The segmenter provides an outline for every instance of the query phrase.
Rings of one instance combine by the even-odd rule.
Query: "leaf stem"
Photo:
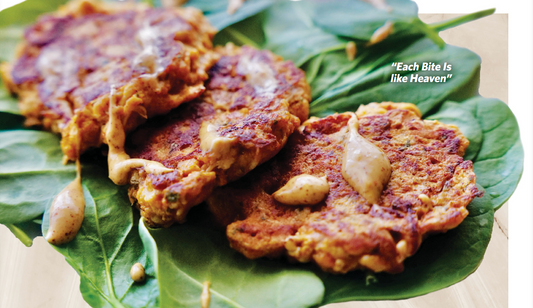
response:
[[[23,244],[27,247],[31,247],[33,243],[33,240],[22,230],[16,226],[12,224],[7,224],[5,225]]]
[[[476,12],[455,18],[448,20],[431,24],[428,26],[438,32],[451,28],[458,26],[464,23],[478,19],[492,14],[496,11],[493,7],[492,9],[489,9]]]
[[[256,45],[258,44],[240,32],[236,30],[231,27],[228,27],[224,30],[226,31],[238,41],[243,44],[246,45],[250,46],[257,49],[260,49],[260,46]]]

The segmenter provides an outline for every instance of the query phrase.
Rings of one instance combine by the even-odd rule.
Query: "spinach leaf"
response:
[[[466,98],[476,94],[479,81],[480,58],[469,50],[448,45],[441,49],[429,39],[420,39],[403,49],[389,51],[395,54],[383,54],[378,67],[373,68],[373,63],[362,65],[343,75],[341,81],[333,85],[319,97],[310,104],[310,114],[317,116],[322,116],[335,112],[356,110],[359,105],[372,102],[391,101],[416,103],[424,115],[447,98]],[[431,62],[439,64],[449,63],[453,65],[451,71],[447,72],[424,71],[410,72],[397,71],[391,64],[397,62],[408,64],[416,62],[420,65],[424,62]],[[411,76],[441,76],[454,75],[442,83],[424,83],[414,82],[400,83],[390,82],[392,74],[406,75],[410,81]],[[342,63],[335,63],[338,67],[337,71],[342,69]]]
[[[5,88],[2,81],[0,79],[0,112],[16,114],[20,113],[17,106],[17,99],[10,95],[10,94]],[[0,128],[5,124],[1,123],[0,123]]]
[[[53,134],[45,132],[24,130],[0,131],[0,224],[14,224],[26,222],[41,216],[46,207],[51,203],[56,194],[60,192],[75,176],[75,169],[73,165],[62,165],[63,154],[59,146],[59,137]]]
[[[185,6],[190,6],[198,8],[203,11],[206,16],[214,27],[220,30],[256,14],[270,6],[274,3],[274,0],[249,0],[243,3],[243,4],[234,14],[228,14],[227,9],[228,5],[228,1],[224,0],[215,0],[211,1],[201,0],[192,0],[187,2]]]
[[[25,246],[30,247],[33,243],[33,239],[41,235],[41,220],[39,219],[34,220],[18,224],[7,224],[6,226]]]
[[[0,62],[5,61],[9,61],[13,60],[15,48],[22,38],[24,30],[22,26],[14,26],[12,25],[8,27],[0,28],[0,40],[3,44],[0,44]]]
[[[292,60],[297,66],[300,66],[313,56],[328,50],[344,49],[347,41],[333,34],[325,32],[314,24],[309,15],[311,7],[305,2],[283,2],[277,4],[268,10],[264,12],[264,19],[263,27],[266,41],[264,47],[283,57],[288,60]]]
[[[107,178],[107,171],[95,165],[86,164],[82,171],[82,180],[86,205],[85,216],[82,226],[74,240],[67,244],[53,247],[59,252],[64,255],[67,261],[78,273],[81,279],[80,290],[85,300],[93,307],[157,307],[159,294],[153,267],[145,251],[137,230],[138,211],[130,206],[126,190],[122,187],[118,187]],[[141,263],[145,268],[147,280],[141,284],[133,282],[129,274],[131,266],[137,262]],[[42,233],[46,234],[49,222],[49,205],[43,216]]]
[[[307,307],[319,304],[323,298],[324,287],[321,281],[311,272],[287,265],[282,262],[266,260],[249,260],[230,248],[223,232],[215,231],[189,223],[184,225],[176,225],[168,229],[150,229],[140,222],[139,229],[145,247],[157,266],[156,275],[159,281],[161,307],[199,307],[203,281],[210,281],[211,307]]]
[[[395,22],[400,21],[409,22],[413,19],[418,19],[418,8],[416,4],[409,0],[389,0],[384,3],[382,7],[377,7],[369,2],[346,0],[335,0],[333,6],[331,2],[316,2],[310,15],[315,24],[329,32],[338,35],[352,38],[358,40],[365,41],[369,41],[375,31],[387,22]]]
[[[25,25],[35,21],[38,16],[44,13],[49,12],[56,10],[59,6],[67,2],[69,0],[49,0],[45,1],[37,0],[27,0],[14,6],[6,9],[0,12],[0,28],[5,27],[11,25]]]
[[[476,117],[483,132],[483,138],[481,147],[474,161],[474,170],[477,176],[477,183],[485,188],[485,194],[481,201],[490,204],[496,210],[500,208],[510,197],[516,188],[521,177],[523,169],[524,159],[524,153],[520,138],[519,128],[515,117],[512,112],[506,104],[496,99],[489,99],[481,97],[474,97],[462,103],[467,107],[470,108]]]

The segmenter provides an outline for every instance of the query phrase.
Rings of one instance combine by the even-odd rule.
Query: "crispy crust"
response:
[[[217,188],[207,200],[209,207],[220,223],[227,225],[227,235],[232,247],[249,258],[287,256],[301,262],[313,261],[326,271],[336,273],[345,273],[352,270],[365,268],[377,272],[397,273],[403,271],[403,259],[414,254],[426,235],[435,232],[444,232],[457,226],[469,214],[465,207],[479,193],[475,186],[475,177],[471,162],[461,159],[469,142],[456,127],[433,121],[422,121],[414,111],[404,109],[400,106],[388,103],[379,108],[362,107],[358,112],[360,126],[359,133],[384,151],[389,159],[392,169],[392,174],[378,204],[369,204],[345,181],[341,173],[344,141],[348,133],[347,123],[352,113],[336,114],[322,119],[312,118],[304,123],[290,138],[287,145],[276,157],[239,180],[224,187]],[[330,186],[330,191],[326,199],[317,205],[297,208],[280,204],[270,195],[298,174],[310,174],[319,177],[326,175]]]
[[[164,117],[155,118],[139,128],[129,136],[125,150],[131,157],[160,162],[175,171],[161,175],[149,174],[142,168],[134,172],[131,178],[130,197],[139,207],[144,218],[153,226],[167,226],[175,222],[183,222],[190,208],[204,200],[214,187],[236,180],[275,155],[285,144],[289,136],[308,115],[308,102],[310,98],[310,90],[302,71],[268,51],[259,51],[249,47],[236,47],[231,44],[216,50],[222,57],[211,70],[206,92],[197,99],[181,106]],[[215,135],[219,140],[218,149],[202,148],[201,144],[208,141],[201,129],[210,126],[216,130]],[[256,74],[264,74],[263,78],[256,80]]]
[[[1,75],[9,90],[19,96],[21,113],[27,118],[26,125],[39,125],[48,130],[62,134],[61,147],[67,158],[73,160],[86,149],[99,146],[105,142],[104,129],[108,119],[109,95],[111,88],[116,89],[117,98],[122,104],[126,131],[130,131],[150,117],[166,113],[179,105],[200,95],[204,90],[203,82],[208,78],[207,71],[217,60],[212,50],[211,40],[215,32],[201,12],[192,8],[155,9],[139,4],[111,4],[94,1],[81,0],[69,3],[53,14],[41,16],[38,21],[25,31],[25,40],[19,48],[16,61],[10,65],[2,65]]]

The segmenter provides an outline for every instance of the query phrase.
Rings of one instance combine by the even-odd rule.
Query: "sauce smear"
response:
[[[352,113],[352,116],[348,123],[349,133],[349,138],[345,145],[342,166],[342,174],[344,179],[364,198],[369,202],[373,204],[378,202],[384,187],[390,179],[391,171],[391,165],[386,155],[382,150],[360,135],[358,131],[359,127],[359,123],[356,115]]]
[[[73,240],[80,228],[84,218],[85,203],[81,181],[81,165],[78,159],[76,162],[77,172],[76,178],[59,193],[54,199],[50,210],[49,227],[45,239],[50,243],[56,245],[67,243]]]

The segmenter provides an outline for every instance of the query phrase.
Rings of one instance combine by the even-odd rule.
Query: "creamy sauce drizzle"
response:
[[[212,154],[216,162],[217,167],[225,170],[229,169],[235,161],[237,155],[236,150],[231,146],[235,143],[235,139],[221,136],[217,135],[217,126],[206,122],[203,122],[200,128],[199,134],[200,142],[200,148],[204,151]]]
[[[349,133],[349,137],[345,145],[342,166],[342,174],[344,179],[364,198],[369,202],[373,204],[378,202],[384,187],[390,179],[391,171],[390,163],[384,152],[379,148],[367,140],[358,133],[359,123],[356,115],[352,113],[352,116],[348,123]]]
[[[124,147],[126,135],[120,115],[120,107],[117,106],[115,91],[114,87],[112,87],[109,100],[109,119],[107,123],[107,128],[105,136],[107,143],[109,147],[108,160],[109,177],[115,184],[120,185],[128,184],[130,173],[133,169],[143,167],[149,173],[157,175],[174,171],[171,169],[167,168],[162,164],[158,162],[141,159],[131,159],[129,155],[125,152]]]
[[[246,55],[241,57],[237,66],[237,73],[245,76],[247,82],[253,86],[255,91],[256,92],[261,95],[272,95],[277,87],[278,85],[278,81],[276,78],[276,72],[266,63],[262,61],[259,58]]]
[[[302,174],[292,178],[281,188],[272,195],[276,201],[286,205],[313,205],[318,203],[324,199],[329,192],[330,188],[329,184],[324,175],[322,178],[306,174]]]
[[[210,304],[210,283],[209,281],[205,281],[203,284],[203,289],[201,295],[201,300],[200,298],[201,304],[201,308],[209,308]]]
[[[156,28],[145,22],[142,28],[138,30],[137,36],[140,44],[143,48],[142,52],[138,55],[136,57],[133,62],[133,67],[144,67],[148,69],[149,73],[144,74],[139,77],[151,77],[156,75],[164,71],[164,67],[162,67],[161,63],[161,59],[158,57],[157,52],[158,51],[156,43],[160,36]]]
[[[76,235],[80,228],[84,218],[85,203],[81,181],[81,165],[78,159],[76,162],[77,172],[76,178],[59,193],[54,199],[50,209],[49,224],[49,228],[45,237],[48,242],[55,245],[59,245],[70,242]]]

